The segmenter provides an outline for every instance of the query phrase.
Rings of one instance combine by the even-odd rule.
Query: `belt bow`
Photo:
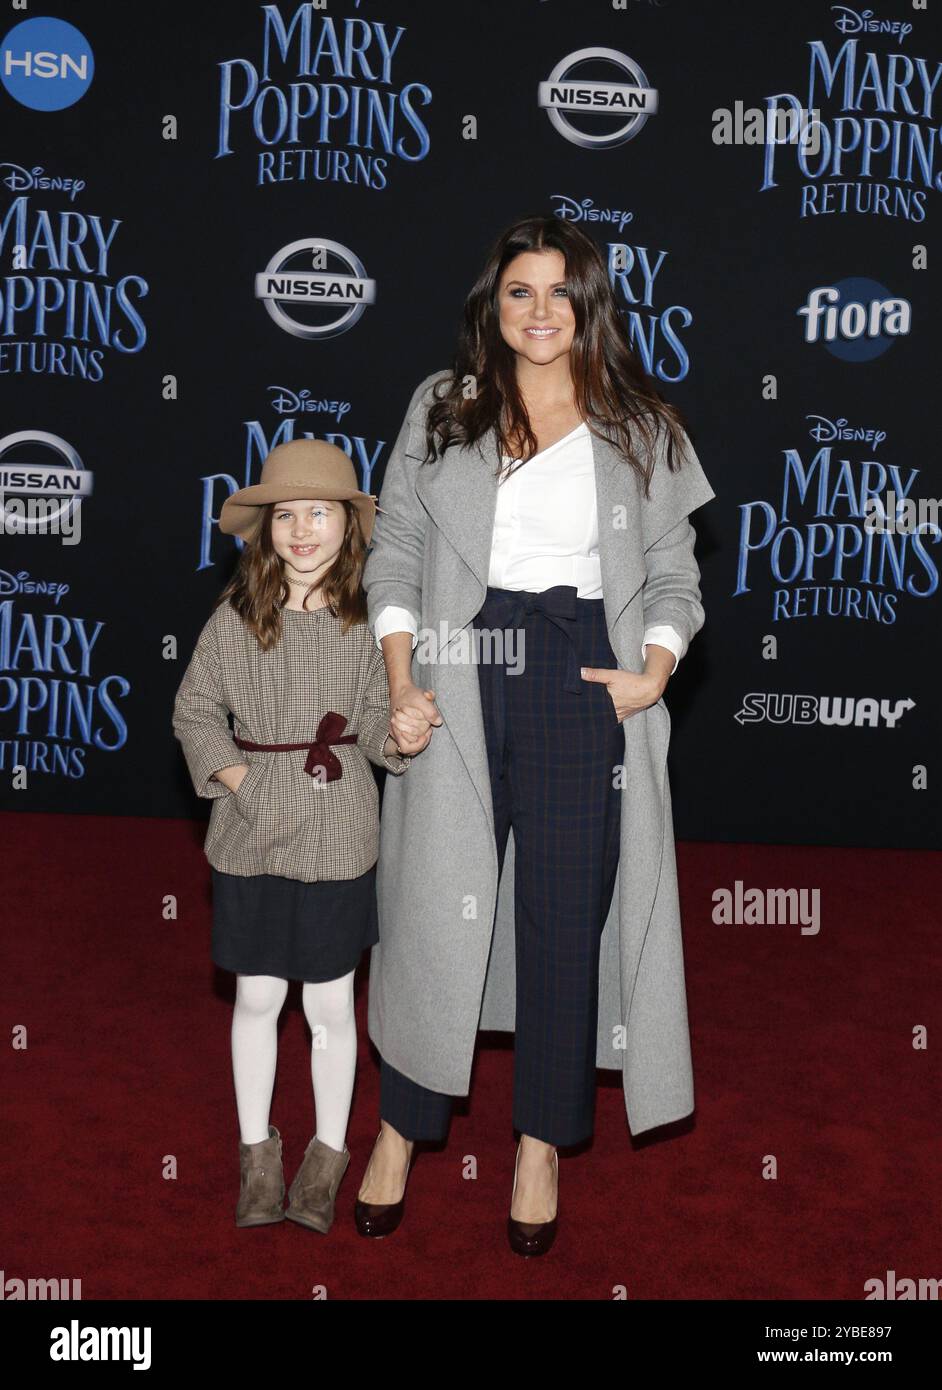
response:
[[[343,770],[340,760],[331,750],[330,745],[355,744],[358,738],[357,734],[342,734],[348,722],[346,717],[329,710],[319,722],[314,741],[292,743],[264,744],[235,737],[234,742],[240,748],[258,751],[283,751],[307,749],[308,753],[304,766],[304,771],[313,777],[323,771],[323,781],[329,782],[341,779]]]

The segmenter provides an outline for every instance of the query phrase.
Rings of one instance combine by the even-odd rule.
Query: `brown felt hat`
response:
[[[322,440],[298,439],[278,444],[263,462],[259,483],[235,492],[223,503],[218,525],[223,533],[243,536],[252,530],[266,504],[305,499],[320,501],[348,500],[356,506],[365,542],[369,544],[375,519],[376,496],[359,491],[354,465],[348,455],[339,447]]]

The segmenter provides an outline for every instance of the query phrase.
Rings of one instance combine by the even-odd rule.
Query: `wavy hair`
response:
[[[261,507],[259,519],[247,534],[238,565],[232,577],[215,601],[214,608],[227,600],[256,637],[263,650],[268,651],[280,640],[282,629],[281,607],[289,598],[290,588],[285,578],[285,565],[272,543],[272,518],[276,508],[274,502]],[[367,549],[355,506],[344,499],[345,531],[339,554],[320,583],[321,594],[333,613],[342,620],[344,633],[351,625],[367,621],[367,603],[362,578]],[[304,594],[303,606],[307,608],[307,600],[317,585],[313,583]]]
[[[507,265],[520,253],[558,250],[564,257],[567,294],[575,320],[570,360],[576,406],[592,433],[611,430],[613,444],[639,476],[646,495],[654,468],[658,431],[667,432],[666,458],[669,470],[679,469],[684,450],[684,420],[679,410],[667,401],[628,343],[627,333],[602,254],[594,242],[576,226],[553,215],[533,215],[514,222],[498,236],[467,299],[449,381],[438,382],[427,419],[425,463],[431,463],[451,445],[471,446],[494,428],[502,455],[514,456],[514,444],[523,445],[518,467],[537,451],[537,441],[516,381],[515,354],[501,335],[498,295],[501,278]],[[632,425],[641,441],[641,453],[636,449]]]

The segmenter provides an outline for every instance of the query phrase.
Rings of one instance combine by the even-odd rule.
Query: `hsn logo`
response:
[[[0,45],[0,81],[9,94],[19,103],[34,110],[57,111],[75,104],[88,91],[94,72],[94,60],[89,42],[77,28],[66,21],[48,17],[24,20],[9,31]]]
[[[795,312],[805,319],[805,343],[822,342],[837,357],[850,361],[870,360],[886,351],[894,338],[908,334],[911,326],[911,303],[905,299],[893,297],[883,285],[866,278],[849,278],[828,286],[820,286],[811,290],[805,304]]]

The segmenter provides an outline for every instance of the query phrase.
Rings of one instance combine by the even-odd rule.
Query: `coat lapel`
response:
[[[630,669],[642,669],[640,646],[635,654],[622,639],[619,624],[628,606],[643,585],[646,573],[643,557],[640,502],[636,473],[607,438],[592,436],[592,445],[595,468],[600,562],[604,604],[610,641],[621,666]]]

